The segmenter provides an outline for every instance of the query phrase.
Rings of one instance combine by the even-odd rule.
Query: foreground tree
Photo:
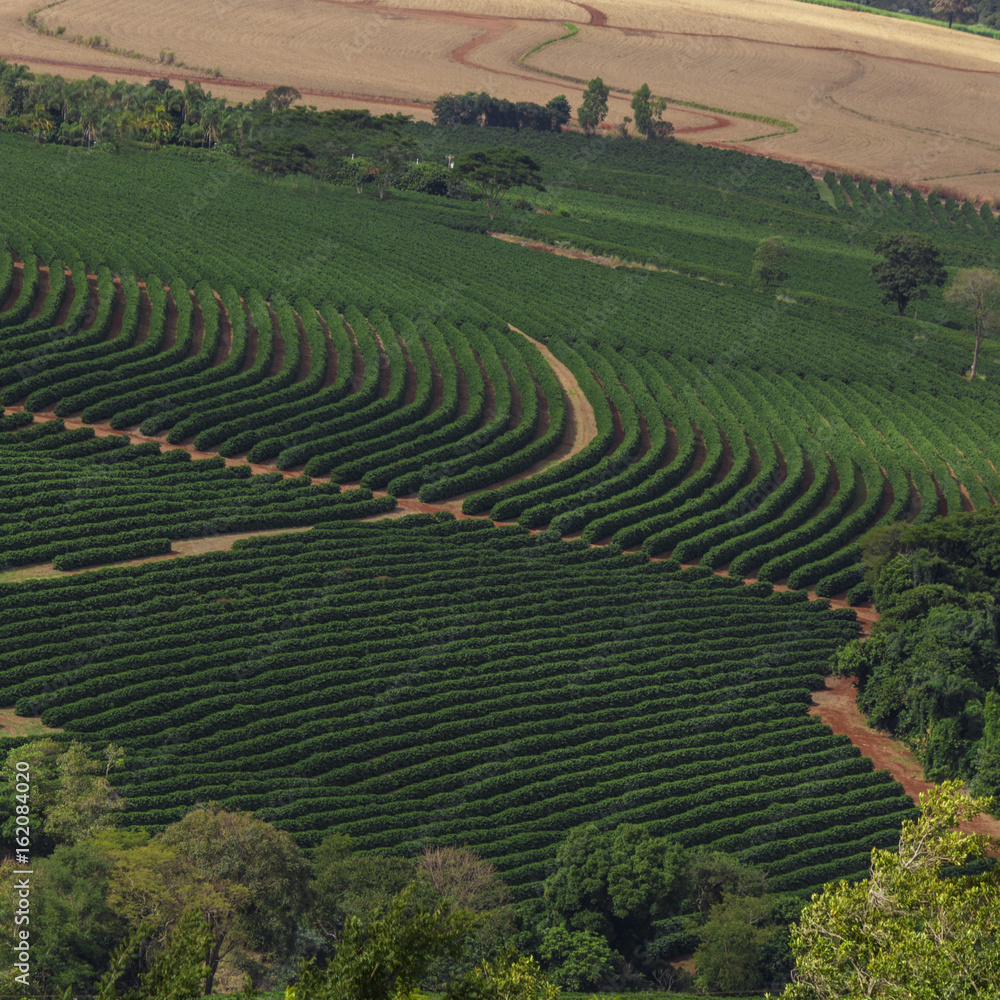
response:
[[[550,982],[540,969],[536,960],[532,957],[509,952],[494,961],[484,961],[453,991],[455,996],[464,996],[476,1000],[557,1000],[560,994],[559,988]]]
[[[699,945],[694,954],[698,987],[707,992],[739,992],[759,989],[768,984],[767,946],[776,941],[786,929],[778,923],[777,902],[770,896],[755,897],[733,896],[712,907],[707,921],[699,929]]]
[[[974,16],[977,12],[976,7],[965,0],[931,0],[931,7],[936,15],[948,18],[948,27],[951,28],[956,17],[963,22],[967,16]]]
[[[16,786],[19,780],[18,761],[27,763],[31,777],[31,793],[32,823],[31,846],[36,857],[50,853],[57,843],[74,843],[116,826],[117,814],[125,808],[127,801],[119,796],[108,780],[109,771],[123,767],[125,754],[114,744],[108,744],[102,757],[91,757],[88,748],[75,740],[67,746],[47,738],[33,741],[26,746],[10,751],[0,771],[0,801],[9,805],[8,819],[0,831],[6,838],[13,839],[16,829]]]
[[[580,125],[588,135],[592,135],[608,113],[608,104],[609,88],[599,76],[589,81],[583,96],[583,102],[576,113]]]
[[[940,262],[937,250],[926,237],[907,233],[890,235],[879,240],[874,249],[885,258],[872,266],[871,272],[882,294],[881,301],[885,304],[896,302],[899,315],[903,315],[910,300],[925,298],[927,285],[942,286],[946,279],[946,273]]]
[[[371,854],[356,854],[353,849],[351,839],[347,834],[331,833],[316,848],[313,862],[314,880],[312,889],[315,902],[312,912],[312,920],[323,934],[334,939],[340,938],[348,917],[361,917],[389,905],[393,897],[414,881],[417,872],[412,859]]]
[[[510,147],[497,147],[489,150],[471,152],[460,158],[455,165],[455,172],[486,200],[491,224],[495,218],[507,193],[513,186],[529,186],[539,191],[545,190],[541,182],[539,165],[525,153]]]
[[[653,935],[652,921],[669,913],[683,895],[685,858],[683,848],[668,837],[652,838],[647,829],[635,824],[622,824],[610,833],[603,831],[594,823],[572,829],[556,850],[556,869],[545,882],[545,899],[555,914],[564,920],[570,931],[590,931],[607,938],[612,946],[623,954],[630,954]]]
[[[803,911],[800,924],[792,929],[792,949],[797,959],[797,981],[784,990],[786,1000],[918,999],[1000,996],[1000,871],[996,866],[984,874],[963,874],[947,870],[986,857],[996,838],[960,833],[955,827],[989,809],[990,800],[965,798],[957,782],[948,782],[920,796],[921,818],[903,824],[898,851],[873,850],[870,878],[853,886],[844,881],[827,886]]]
[[[194,910],[189,910],[182,917],[147,972],[140,977],[139,989],[119,992],[118,983],[126,973],[128,964],[137,951],[142,950],[149,928],[145,926],[139,928],[125,941],[112,958],[110,968],[101,979],[95,1000],[196,1000],[205,993],[204,986],[210,971],[204,959],[211,946],[212,936],[202,916]]]
[[[188,813],[183,819],[167,827],[156,839],[162,847],[176,851],[194,885],[190,903],[204,916],[213,940],[206,959],[209,969],[205,993],[210,994],[220,959],[241,939],[251,948],[287,953],[294,939],[299,916],[305,911],[308,897],[308,865],[289,835],[246,812],[228,812],[213,803]]]
[[[946,300],[962,305],[968,310],[972,317],[975,340],[973,359],[970,378],[975,378],[982,340],[1000,331],[1000,277],[995,272],[984,269],[968,269],[959,272],[950,288],[945,293]]]
[[[446,900],[432,910],[416,900],[416,886],[411,886],[396,896],[384,910],[377,911],[366,920],[353,916],[348,917],[333,960],[321,971],[311,963],[303,965],[299,984],[287,991],[291,1000],[386,1000],[406,996],[418,988],[433,962],[441,957],[455,959],[460,956],[464,940],[475,919],[465,911],[452,909]]]

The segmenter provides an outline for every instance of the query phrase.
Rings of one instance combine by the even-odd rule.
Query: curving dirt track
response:
[[[916,803],[920,794],[931,788],[932,784],[924,780],[919,762],[903,745],[886,734],[867,728],[855,702],[855,683],[853,678],[828,676],[825,689],[812,694],[813,702],[808,714],[818,717],[837,734],[846,734],[863,755],[871,759],[876,769],[889,771]],[[964,826],[967,832],[1000,837],[1000,821],[987,816],[981,816]]]

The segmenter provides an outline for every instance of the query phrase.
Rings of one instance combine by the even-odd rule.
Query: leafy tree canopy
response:
[[[826,886],[802,912],[800,924],[792,929],[792,949],[796,958],[796,982],[784,990],[784,1000],[880,1000],[990,997],[1000,995],[1000,869],[995,865],[981,875],[953,871],[973,860],[985,860],[996,839],[960,832],[956,827],[991,807],[989,800],[966,798],[959,782],[948,782],[920,796],[921,817],[903,824],[898,850],[873,849],[870,877],[854,886],[844,881]]]
[[[773,236],[761,242],[754,254],[752,274],[756,281],[766,286],[785,280],[789,277],[785,264],[790,254],[790,250],[785,240],[780,236]]]
[[[882,238],[876,243],[875,250],[885,258],[872,265],[871,272],[882,294],[881,301],[885,304],[892,302],[897,305],[899,315],[903,315],[910,300],[925,298],[927,286],[942,286],[946,279],[946,273],[940,262],[938,251],[926,237],[917,234],[901,233]]]
[[[633,110],[635,127],[639,133],[648,138],[667,138],[673,133],[673,126],[669,123],[663,122],[662,116],[666,106],[666,98],[653,96],[648,85],[644,83],[632,95],[631,106]]]
[[[592,135],[608,115],[608,98],[610,89],[599,76],[590,80],[584,93],[582,103],[578,109],[577,116],[580,125],[588,135]]]
[[[497,147],[487,150],[470,152],[456,161],[455,172],[486,200],[491,223],[495,218],[504,198],[511,188],[517,186],[529,186],[540,191],[544,191],[539,172],[541,168],[530,156],[512,147]]]
[[[28,763],[31,778],[32,846],[34,857],[49,853],[59,843],[72,843],[91,836],[101,830],[112,828],[126,804],[111,785],[108,776],[112,770],[120,770],[125,764],[125,753],[114,744],[109,744],[102,756],[95,756],[81,743],[74,741],[68,745],[47,738],[33,741],[9,752],[0,771],[0,791],[7,818],[0,832],[10,841],[15,831],[17,762]]]

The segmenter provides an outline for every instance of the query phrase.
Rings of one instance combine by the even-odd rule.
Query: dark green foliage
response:
[[[998,606],[1000,525],[993,508],[973,514],[956,514],[923,524],[891,526],[869,534],[863,541],[864,558],[874,579],[869,583],[882,618],[873,628],[872,637],[862,646],[851,645],[839,654],[840,670],[859,676],[858,704],[872,725],[888,728],[913,746],[921,757],[928,778],[938,781],[953,777],[973,780],[991,795],[995,780],[995,731],[996,693],[1000,685],[1000,646],[997,641]]]
[[[592,134],[607,115],[609,89],[600,77],[596,77],[588,82],[583,98],[583,102],[579,108],[577,114],[578,122],[588,135]]]
[[[461,953],[463,941],[473,921],[468,913],[453,911],[446,902],[431,910],[413,899],[413,889],[398,894],[385,908],[373,912],[364,919],[353,916],[348,918],[334,957],[323,971],[308,963],[303,969],[295,992],[308,1000],[386,1000],[399,995],[406,995],[419,986],[433,963],[438,957],[457,958]]]
[[[904,233],[885,237],[876,244],[875,250],[885,258],[872,266],[872,274],[882,294],[882,303],[896,303],[899,315],[903,315],[907,305],[911,300],[927,298],[927,286],[942,286],[946,279],[946,273],[939,260],[939,252],[925,236]]]
[[[492,223],[506,194],[513,186],[528,186],[544,192],[539,173],[541,168],[530,156],[515,148],[498,147],[491,149],[467,153],[455,162],[455,172],[486,201]]]

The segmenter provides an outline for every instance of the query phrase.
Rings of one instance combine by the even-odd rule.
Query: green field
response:
[[[1,134],[0,405],[20,408],[0,418],[0,561],[8,568],[51,561],[67,569],[164,552],[175,539],[314,524],[310,534],[239,542],[236,550],[124,570],[4,585],[0,701],[99,746],[111,738],[128,749],[126,821],[159,829],[204,799],[254,810],[312,847],[331,829],[347,830],[365,850],[413,852],[422,842],[468,844],[493,859],[521,898],[537,895],[562,835],[578,823],[640,821],[689,845],[710,844],[766,868],[775,888],[804,891],[865,869],[871,846],[891,844],[912,806],[900,788],[804,711],[835,650],[857,632],[852,613],[771,593],[771,582],[838,595],[860,582],[857,538],[873,525],[993,504],[998,484],[996,354],[987,343],[977,381],[964,379],[973,350],[960,313],[934,289],[914,319],[881,304],[870,274],[879,235],[905,229],[931,236],[949,269],[987,264],[1000,246],[993,212],[829,174],[821,186],[800,168],[706,148],[491,129],[409,127],[426,159],[514,141],[540,161],[547,192],[514,192],[495,231],[642,265],[612,269],[491,239],[481,202],[390,190],[385,200],[302,176],[266,181],[220,152],[58,149]],[[593,411],[597,434],[570,458],[557,459],[579,408],[531,337],[566,365]],[[73,428],[31,410],[270,466],[270,475]],[[755,248],[778,233],[791,247],[787,280],[769,289],[750,280]],[[462,513],[361,525],[352,519],[387,512],[399,498],[459,501]]]

